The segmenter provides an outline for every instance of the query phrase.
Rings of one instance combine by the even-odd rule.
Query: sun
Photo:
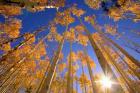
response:
[[[105,76],[103,77],[102,77],[100,81],[101,85],[105,88],[111,88],[112,84],[112,81],[110,80],[111,79]]]

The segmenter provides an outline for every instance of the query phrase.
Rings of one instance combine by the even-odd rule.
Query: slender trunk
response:
[[[76,93],[78,93],[78,81],[76,79]]]
[[[92,89],[93,93],[98,93],[96,84],[93,79],[93,74],[92,69],[90,65],[88,60],[87,60],[86,61],[87,65],[89,74],[90,76],[91,83],[92,85]],[[84,53],[86,57],[86,60],[87,58],[87,54],[88,55],[86,51],[86,49],[84,49]]]
[[[84,90],[85,92],[83,93],[87,93],[86,90],[86,85],[84,80],[83,79],[84,86],[83,84]],[[81,62],[82,68],[83,78],[85,74],[84,71],[83,62],[82,64]]]
[[[50,65],[49,63],[45,70],[43,77],[40,83],[39,84],[39,85],[35,91],[35,93],[39,93],[40,90],[45,80],[47,72],[49,69]]]
[[[64,37],[61,42],[60,41],[58,49],[52,60],[52,64],[49,71],[47,76],[41,89],[40,93],[47,93],[49,89],[53,79],[56,68],[56,66],[58,62],[61,51],[63,46],[64,41]]]
[[[66,93],[71,93],[71,84],[72,86],[71,81],[72,76],[71,78],[71,76],[72,72],[71,74],[72,64],[72,42],[70,42],[70,53],[68,65],[69,66],[68,69],[67,84],[67,88]]]
[[[72,90],[71,88],[72,92],[73,93],[74,89],[73,86],[74,80],[74,76],[73,67],[73,63],[71,68],[72,68],[72,74],[71,72],[72,76],[71,80]],[[71,61],[73,62],[73,60]]]

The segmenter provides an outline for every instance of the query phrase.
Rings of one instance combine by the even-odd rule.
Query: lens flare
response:
[[[111,88],[112,84],[112,80],[111,82],[110,78],[106,77],[103,77],[100,82],[101,82],[101,85],[106,88]]]

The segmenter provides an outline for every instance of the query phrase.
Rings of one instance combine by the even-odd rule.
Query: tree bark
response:
[[[59,58],[63,45],[64,41],[64,37],[59,44],[58,50],[57,51],[52,60],[52,64],[46,78],[43,85],[42,86],[41,91],[38,93],[48,93],[48,91],[52,82],[56,68],[57,63],[58,63]]]
[[[72,81],[71,83],[72,73],[71,74],[72,66],[72,42],[70,42],[70,52],[68,66],[68,70],[67,83],[67,88],[66,93],[71,93],[72,91],[71,89],[72,85],[71,87],[72,83],[71,85]]]
[[[92,88],[93,93],[98,93],[97,87],[96,84],[93,79],[93,74],[92,69],[90,65],[88,60],[87,60],[86,60],[87,65],[88,69],[88,70],[90,77]],[[85,49],[84,51],[86,58],[87,59],[87,54],[88,55]]]

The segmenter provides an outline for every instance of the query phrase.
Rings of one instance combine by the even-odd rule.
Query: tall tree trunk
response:
[[[64,37],[59,44],[58,50],[57,51],[54,56],[52,60],[52,63],[46,78],[45,79],[44,84],[42,86],[40,93],[48,93],[48,91],[52,82],[56,68],[56,66],[58,62],[61,51],[63,46],[64,41]]]
[[[72,66],[72,42],[70,42],[70,52],[68,65],[68,69],[67,82],[67,88],[66,93],[71,93],[72,91],[71,89],[72,85],[71,87],[72,83],[71,85],[72,81],[71,83],[72,73],[71,74]]]
[[[48,69],[49,71],[50,64],[47,65],[49,66],[47,66],[43,77],[40,83],[39,84],[39,85],[35,91],[35,93],[39,93],[39,91],[40,91],[42,86],[44,83],[46,76]]]
[[[87,60],[86,60],[87,65],[88,69],[88,70],[90,77],[92,88],[93,93],[98,93],[97,87],[96,84],[93,79],[93,74],[92,69],[90,65],[88,60]],[[86,58],[87,59],[87,54],[88,55],[86,51],[86,49],[84,49],[84,53]]]
[[[76,78],[76,93],[78,93],[78,82]]]
[[[79,17],[80,22],[83,26],[85,29],[85,31],[88,37],[93,49],[95,52],[101,66],[105,74],[107,73],[108,74],[112,76],[113,81],[117,81],[117,78],[112,70],[104,56],[99,48],[93,39],[92,35],[91,34],[87,29],[82,22],[82,21]],[[117,93],[118,88],[120,90],[122,90],[121,86],[119,86],[116,88],[116,92],[114,93]]]
[[[73,63],[72,65],[71,69],[72,71],[71,75],[72,74],[71,82],[72,90],[71,88],[72,92],[73,93],[74,91],[74,86],[73,88],[74,79],[74,75],[73,68]],[[72,64],[73,62],[73,61],[72,59]]]
[[[84,72],[84,67],[82,62],[81,64],[82,68],[82,73],[84,78],[85,73]],[[84,86],[83,84],[84,89],[84,93],[87,93],[86,89],[86,85],[84,80],[83,79]]]

